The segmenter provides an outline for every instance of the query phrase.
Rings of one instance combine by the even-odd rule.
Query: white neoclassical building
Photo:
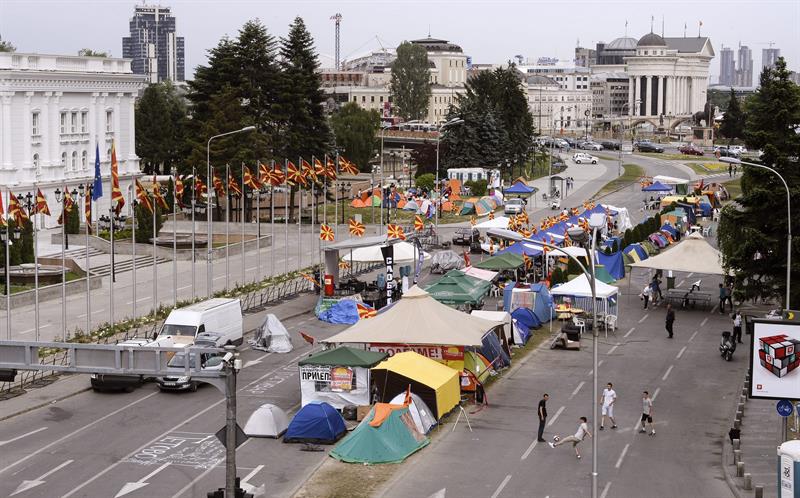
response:
[[[108,212],[110,201],[110,156],[112,141],[115,145],[121,189],[130,205],[128,191],[132,176],[139,173],[139,160],[135,151],[134,103],[139,91],[144,85],[144,77],[132,73],[130,59],[67,56],[24,53],[0,53],[0,187],[7,210],[8,191],[24,195],[38,188],[46,195],[52,216],[42,219],[46,226],[54,226],[61,211],[54,193],[56,189],[63,190],[66,185],[71,191],[80,184],[91,183],[94,175],[95,151],[99,145],[102,176],[104,180],[104,195],[93,208],[95,217]]]
[[[624,57],[627,73],[629,78],[628,95],[629,108],[632,116],[644,118],[654,124],[672,127],[686,120],[687,116],[704,109],[708,84],[710,62],[715,54],[709,39],[705,37],[690,37],[664,38],[651,32],[639,39],[636,46],[635,55]]]

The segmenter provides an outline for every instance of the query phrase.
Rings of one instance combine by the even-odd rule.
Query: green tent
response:
[[[364,463],[369,464],[392,463],[399,463],[421,448],[429,444],[429,439],[417,431],[408,408],[393,410],[377,428],[370,425],[375,415],[375,406],[368,416],[348,435],[337,444],[330,454],[335,459],[349,463]]]
[[[600,281],[604,283],[610,284],[616,281],[608,272],[603,266],[595,266],[595,277]]]
[[[371,368],[387,358],[387,353],[380,353],[361,349],[357,349],[345,346],[342,346],[337,348],[319,352],[303,359],[298,362],[299,366],[308,365],[337,366]]]
[[[475,304],[480,303],[491,288],[491,283],[488,281],[469,276],[463,272],[458,270],[452,270],[441,278],[424,289],[435,299],[444,304],[452,305]]]
[[[514,253],[503,253],[492,257],[474,265],[473,266],[480,269],[491,270],[495,271],[515,269],[523,265],[524,261],[522,256]]]

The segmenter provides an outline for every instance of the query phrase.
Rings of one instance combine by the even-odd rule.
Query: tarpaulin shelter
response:
[[[251,414],[243,430],[246,435],[252,437],[265,437],[278,438],[286,432],[289,422],[286,413],[280,408],[272,404],[263,404]]]
[[[488,281],[490,282],[494,280],[498,273],[498,272],[476,268],[474,266],[470,266],[459,270],[468,275],[477,278]]]
[[[665,185],[657,181],[652,184],[643,188],[642,187],[642,191],[647,192],[671,192],[673,189],[673,187]]]
[[[302,406],[315,401],[323,401],[340,410],[347,405],[370,405],[370,369],[387,358],[387,354],[342,346],[337,348],[322,351],[298,361],[300,377],[301,401]]]
[[[517,182],[507,189],[504,190],[504,194],[507,195],[511,194],[514,195],[529,195],[536,192],[536,188],[528,186],[522,182]]]
[[[600,281],[604,283],[609,284],[613,283],[616,279],[609,274],[605,267],[601,266],[595,266],[595,277]]]
[[[330,452],[330,456],[338,460],[349,463],[377,464],[394,463],[399,463],[418,450],[429,444],[429,439],[419,432],[415,426],[408,407],[401,405],[393,405],[381,403],[372,408],[367,417]],[[389,411],[379,422],[376,417],[384,411]]]
[[[553,288],[550,292],[553,297],[569,297],[574,298],[571,303],[577,307],[588,311],[592,309],[592,297],[591,286],[589,280],[585,274],[581,274],[573,280]],[[598,307],[598,311],[606,315],[617,315],[617,302],[618,288],[607,284],[595,279],[595,291]]]
[[[395,394],[402,392],[410,385],[411,391],[417,394],[431,410],[438,421],[460,403],[459,375],[457,371],[438,362],[412,351],[405,351],[397,354],[379,364],[372,369],[373,382],[377,387],[381,401],[392,399]]]
[[[505,253],[496,255],[474,265],[476,267],[481,269],[494,270],[498,271],[503,270],[509,270],[518,268],[524,264],[524,261],[521,255],[510,253]]]
[[[483,302],[484,297],[487,295],[491,287],[490,282],[469,276],[456,270],[452,270],[440,279],[425,287],[425,290],[438,301],[444,304],[453,305],[477,305]]]
[[[611,254],[606,254],[600,251],[596,253],[598,263],[599,262],[604,267],[607,272],[614,280],[618,280],[624,278],[625,274],[624,263],[621,250]]]
[[[632,267],[697,273],[701,274],[726,275],[721,265],[721,256],[719,251],[711,246],[701,234],[695,233],[684,238],[668,250],[644,260],[631,264]]]
[[[249,341],[250,345],[254,349],[271,352],[282,353],[292,352],[293,348],[290,335],[286,328],[274,314],[267,314],[261,325],[256,331],[253,339]]]
[[[416,393],[411,392],[408,408],[415,426],[418,431],[422,434],[427,434],[437,423],[437,422],[429,407],[425,403]],[[405,403],[407,393],[403,392],[396,395],[389,403],[391,404],[400,405]]]
[[[300,442],[309,442],[327,444],[331,444],[338,440],[346,431],[345,423],[338,411],[326,402],[311,402],[300,409],[295,415],[289,424],[283,440],[287,443]]]
[[[359,320],[359,316],[356,302],[350,299],[342,299],[325,310],[320,312],[318,316],[319,320],[329,323],[336,324],[356,324]]]
[[[431,260],[430,271],[433,273],[445,273],[454,269],[461,269],[465,268],[464,257],[451,250],[444,250],[434,254]]]

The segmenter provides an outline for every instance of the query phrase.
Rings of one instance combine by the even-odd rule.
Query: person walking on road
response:
[[[566,437],[555,442],[549,442],[550,447],[554,448],[571,441],[577,457],[580,460],[581,456],[577,445],[584,440],[587,435],[591,438],[593,436],[589,430],[588,425],[588,421],[586,417],[580,417],[578,429],[574,435]]]
[[[733,318],[733,336],[732,340],[736,341],[740,344],[742,344],[742,318],[740,310],[735,310]]]
[[[643,309],[647,310],[649,301],[652,294],[652,289],[651,284],[648,283],[643,289],[641,294],[642,298],[644,301],[644,305]]]
[[[726,289],[721,282],[719,285],[719,312],[720,314],[724,314],[726,298]]]
[[[602,413],[601,423],[599,429],[603,431],[606,417],[607,415],[612,424],[611,428],[616,430],[617,426],[613,414],[613,409],[617,396],[616,392],[614,391],[612,383],[609,382],[603,391],[600,398],[602,405],[601,413]]]
[[[547,414],[546,404],[549,398],[549,396],[546,392],[541,399],[538,404],[537,413],[539,421],[539,424],[537,440],[539,442],[544,442],[543,435],[544,429],[546,424]]]
[[[659,279],[659,275],[657,272],[653,277],[651,281],[651,289],[653,305],[656,307],[663,298],[663,296],[660,287],[661,280]]]
[[[730,310],[733,311],[733,306],[732,297],[733,287],[731,283],[730,282],[726,284],[725,289],[725,301],[727,301]]]
[[[650,435],[653,436],[655,435],[655,431],[653,425],[653,402],[649,395],[649,391],[643,391],[642,399],[643,407],[641,421],[641,427],[640,432],[643,433],[647,432],[646,428],[646,424],[650,423]]]
[[[667,304],[667,311],[665,319],[665,327],[668,334],[668,338],[673,338],[673,324],[675,320],[675,313],[673,308],[671,304]]]

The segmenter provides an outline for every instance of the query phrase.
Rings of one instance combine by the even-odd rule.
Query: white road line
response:
[[[687,348],[687,346],[684,346],[679,352],[676,357],[676,359],[680,359],[683,354]]]
[[[34,328],[33,328],[20,332],[20,335],[22,335],[30,333],[35,331],[36,329]],[[40,325],[40,330],[44,328],[46,328],[52,326],[52,323],[46,323],[48,324]]]
[[[691,278],[692,277],[694,273],[692,272],[691,272],[686,276],[689,278]]]
[[[682,287],[683,283],[684,285],[685,279],[684,279],[680,281],[677,285],[678,288]]]
[[[534,439],[534,440],[521,457],[521,460],[526,460],[527,458],[536,446],[537,446],[538,440]]]
[[[584,385],[585,383],[585,381],[581,381],[572,393],[569,398],[571,400],[580,390]]]
[[[626,338],[635,331],[635,327],[631,327],[631,328],[624,336],[624,338]]]
[[[47,429],[47,427],[41,427],[41,428],[31,431],[21,435],[15,437],[9,440],[1,441],[0,442],[0,447],[18,440],[28,436],[42,431]]]
[[[600,496],[600,498],[606,498],[608,492],[611,485],[611,481],[609,481],[605,486]]]
[[[607,355],[610,355],[618,348],[619,344],[616,344],[618,345],[614,345],[612,348],[611,347],[607,353]]]
[[[179,287],[177,290],[179,291],[191,288],[191,285],[185,285],[187,286]]]
[[[138,303],[152,300],[152,298],[150,297],[145,297],[140,299],[139,300],[138,298],[136,302]],[[126,304],[129,305],[133,303],[132,299],[131,301],[127,301]]]
[[[494,493],[491,497],[492,498],[497,498],[510,480],[512,476],[509,473],[501,483]]]
[[[642,323],[649,317],[649,313],[647,314],[646,314],[640,319],[638,323]]]
[[[671,372],[674,366],[675,365],[670,365],[665,373],[662,378],[662,381],[665,381]]]
[[[261,470],[263,469],[264,465],[259,465],[253,469],[250,473],[241,480],[242,484],[247,482],[253,477]]]
[[[652,399],[654,402],[660,392],[660,387],[658,387],[653,394]]]
[[[701,327],[705,326],[708,320],[708,317],[707,317],[705,318],[704,318],[700,325]]]
[[[604,360],[600,360],[598,363],[598,367],[603,365]],[[590,369],[587,373],[587,375],[592,375],[593,371],[593,369]]]
[[[95,314],[105,312],[105,309],[100,309],[96,310],[92,310],[92,314]],[[77,318],[85,318],[86,316],[86,314],[81,314],[77,315]]]
[[[629,448],[630,444],[626,444],[621,453],[620,456],[615,465],[615,468],[619,469],[621,466],[624,458]]]
[[[0,468],[0,475],[33,457],[46,450],[97,424],[119,413],[129,409],[131,407],[149,398],[158,394],[158,392],[154,392],[124,406],[90,423],[85,425],[41,448],[32,452],[26,456],[12,463]]]
[[[710,313],[714,313],[717,309],[718,305],[713,305],[715,306],[711,309]]]
[[[690,338],[688,342],[692,342],[692,341],[695,337],[697,335],[698,331],[694,331],[694,332]]]
[[[552,419],[547,423],[547,427],[551,427],[558,418],[565,408],[565,406],[561,406],[556,412]]]

